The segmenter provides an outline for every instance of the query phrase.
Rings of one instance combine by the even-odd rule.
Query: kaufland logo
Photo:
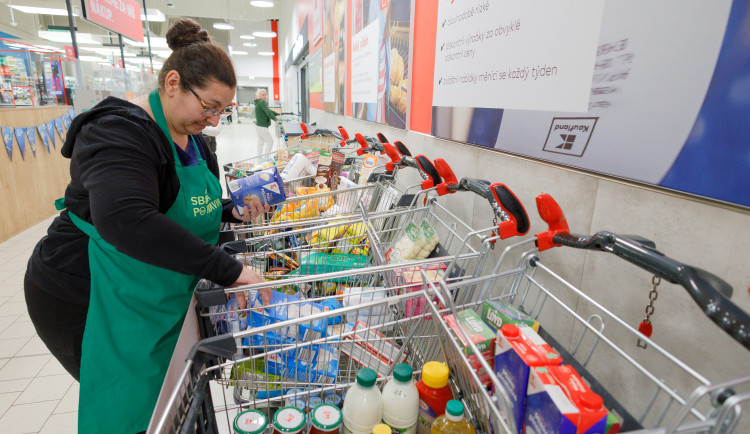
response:
[[[595,126],[599,117],[582,118],[557,118],[553,118],[547,138],[543,148],[544,151],[580,157],[582,157],[589,144]]]

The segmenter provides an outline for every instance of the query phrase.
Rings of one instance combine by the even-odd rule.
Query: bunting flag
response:
[[[36,127],[41,138],[45,146],[49,154],[50,152],[50,147],[49,140],[48,138],[46,129],[44,124],[43,124]]]
[[[66,131],[69,129],[71,121],[71,119],[67,113],[66,113],[62,115],[62,123],[64,126]]]
[[[57,131],[61,139],[64,139],[64,137],[63,120],[60,118],[53,120],[55,128]]]
[[[74,108],[70,108],[67,113],[68,113],[68,115],[71,120],[75,118],[76,114]]]
[[[36,132],[36,128],[34,127],[26,127],[25,130],[28,142],[29,145],[33,153],[34,157],[36,156],[36,148],[35,144]]]
[[[55,130],[54,121],[50,121],[45,124],[45,126],[47,133],[48,138],[51,144],[53,149],[55,148]]]
[[[14,133],[18,143],[18,146],[20,150],[22,157],[22,159],[25,159],[25,129],[23,128],[15,128]]]
[[[9,127],[0,127],[0,130],[2,134],[3,141],[10,159],[12,162],[13,144],[13,128]]]

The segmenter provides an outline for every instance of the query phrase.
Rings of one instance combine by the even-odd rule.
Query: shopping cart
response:
[[[296,113],[288,112],[280,112],[277,117],[276,124],[275,133],[278,138],[284,139],[286,134],[284,128],[284,123],[294,124],[298,124],[301,122],[301,118],[300,114]]]
[[[328,311],[313,308],[325,299],[305,301],[312,305],[307,316],[280,322],[272,322],[241,332],[201,340],[194,348],[169,399],[165,412],[157,417],[149,431],[161,433],[230,432],[235,415],[244,410],[252,408],[264,411],[269,419],[280,406],[292,405],[307,411],[318,402],[340,404],[344,394],[356,376],[356,371],[365,365],[375,369],[379,376],[378,382],[382,385],[397,362],[420,366],[426,361],[442,359],[435,334],[424,327],[425,313],[407,316],[406,305],[425,304],[424,290],[397,294],[399,286],[391,286],[383,280],[383,273],[409,272],[403,268],[373,267],[361,273],[343,272],[338,277],[356,279],[358,283],[376,285],[370,301],[358,299],[350,306]],[[302,310],[307,305],[297,305],[291,300],[249,314],[267,318],[270,312]],[[308,338],[308,331],[329,324],[325,333],[314,339]],[[237,339],[247,343],[243,357],[237,357]]]
[[[358,195],[359,201],[351,201],[356,207],[356,212],[311,219],[281,221],[264,226],[255,226],[236,230],[237,240],[224,245],[225,249],[234,254],[241,262],[253,267],[267,279],[286,280],[302,276],[321,275],[314,286],[291,284],[284,290],[310,297],[337,290],[339,280],[326,281],[325,274],[352,268],[363,268],[397,261],[432,258],[427,263],[445,262],[441,270],[450,274],[477,273],[484,267],[484,256],[495,245],[487,240],[499,233],[505,238],[528,232],[528,218],[521,204],[507,187],[493,183],[493,190],[503,189],[509,194],[499,197],[489,189],[474,192],[487,198],[494,213],[493,223],[488,227],[475,230],[432,197],[421,206],[394,210],[389,207],[378,209],[383,203],[369,204]],[[200,307],[223,305],[226,300],[225,292],[231,293],[239,290],[200,287],[196,294]],[[406,249],[393,247],[400,241],[407,242],[415,230],[431,235],[412,240],[416,246]],[[215,319],[221,312],[208,313],[204,310],[200,315],[205,318],[212,317],[210,323],[215,325]],[[462,178],[461,185],[469,185],[479,181]],[[211,336],[210,326],[206,326],[202,337]],[[324,195],[316,195],[318,202],[329,199]],[[424,246],[424,253],[416,247],[421,242]],[[242,233],[252,233],[253,237],[241,237]],[[473,266],[471,270],[463,270],[470,262]],[[359,188],[348,194],[358,194]]]
[[[229,225],[225,232],[231,232],[233,237],[242,238],[267,231],[284,230],[291,226],[303,223],[307,226],[325,222],[327,218],[336,217],[360,216],[360,211],[358,207],[362,203],[368,213],[389,211],[398,208],[412,208],[419,203],[426,203],[427,196],[434,193],[440,195],[448,193],[451,183],[457,183],[455,177],[447,163],[439,159],[440,171],[446,176],[444,184],[437,168],[424,156],[418,156],[419,164],[414,165],[423,179],[421,183],[405,186],[397,182],[395,173],[408,165],[400,164],[394,167],[392,171],[384,176],[375,178],[371,183],[344,189],[340,187],[336,190],[302,195],[285,184],[289,199],[252,223],[236,224]],[[307,192],[316,190],[307,188]]]
[[[564,279],[544,263],[542,251],[558,246],[609,252],[661,278],[684,287],[709,318],[745,347],[750,349],[750,338],[747,334],[750,317],[726,298],[731,294],[731,286],[712,274],[668,258],[656,250],[652,243],[639,237],[623,237],[606,231],[590,236],[571,235],[558,204],[549,195],[539,195],[537,203],[541,217],[550,228],[530,239],[508,246],[493,270],[485,275],[457,282],[437,281],[425,276],[427,294],[435,294],[441,305],[447,306],[454,315],[465,308],[481,312],[485,302],[498,302],[518,309],[540,324],[539,335],[561,355],[564,364],[572,366],[592,390],[602,398],[605,407],[620,419],[622,432],[672,433],[677,432],[731,432],[738,426],[744,401],[749,399],[750,373],[719,382],[711,382],[574,285]],[[517,432],[512,410],[511,389],[505,376],[495,376],[493,367],[480,357],[481,367],[488,372],[495,394],[486,389],[453,330],[437,314],[437,303],[429,306],[439,325],[437,330],[445,359],[450,368],[453,389],[466,405],[469,416],[480,432]],[[463,339],[478,355],[478,350],[468,337],[465,329],[458,327]],[[473,294],[471,298],[458,302],[460,292]]]
[[[156,432],[172,432],[180,425],[183,432],[209,430],[226,421],[228,427],[236,410],[249,407],[273,409],[300,397],[310,404],[312,398],[328,392],[343,392],[348,386],[359,366],[373,366],[384,381],[397,361],[418,365],[437,358],[434,328],[424,328],[426,299],[421,284],[420,270],[445,275],[449,281],[470,279],[482,269],[484,257],[490,246],[486,241],[494,228],[474,230],[433,199],[426,207],[381,215],[363,215],[372,253],[366,267],[341,271],[336,264],[324,263],[298,275],[291,273],[275,281],[233,289],[204,286],[196,291],[203,334],[210,336],[216,331],[216,325],[226,320],[228,312],[210,308],[226,301],[227,294],[248,293],[247,300],[258,300],[257,292],[271,284],[277,301],[263,307],[269,314],[259,314],[257,305],[233,311],[232,315],[246,314],[252,330],[220,335],[203,340],[195,350],[168,405],[169,410],[158,419]],[[384,249],[410,224],[428,220],[441,241],[429,257],[405,263],[385,263]],[[275,249],[263,250],[258,245],[273,238],[268,236],[245,245],[244,260],[252,264],[260,257],[264,263],[283,257],[319,253],[323,247],[319,244],[299,249],[276,239]],[[221,406],[214,407],[209,391],[210,384],[233,388]],[[326,325],[341,322],[343,317],[352,328],[340,327],[330,331]],[[294,356],[293,373],[278,363]],[[325,312],[325,307],[341,298],[345,306]],[[320,371],[322,349],[327,349],[325,376]],[[327,295],[329,287],[344,288],[342,293]],[[318,231],[336,228],[336,224],[315,227]],[[311,297],[305,299],[295,297],[303,290]],[[296,311],[297,318],[290,320],[287,312]],[[390,362],[383,364],[382,355],[388,355]],[[285,241],[291,232],[284,232]]]

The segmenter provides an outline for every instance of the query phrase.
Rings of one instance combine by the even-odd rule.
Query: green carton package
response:
[[[492,300],[483,302],[482,313],[482,320],[492,327],[497,330],[501,328],[503,324],[512,324],[518,326],[528,326],[538,332],[539,326],[538,322],[525,313],[510,305]]]
[[[291,276],[304,276],[342,271],[364,268],[369,264],[369,257],[365,255],[360,255],[336,253],[312,252],[300,254],[299,264],[299,268],[290,273]],[[343,277],[339,280],[344,281],[349,278]],[[335,279],[326,279],[332,281],[339,281]]]

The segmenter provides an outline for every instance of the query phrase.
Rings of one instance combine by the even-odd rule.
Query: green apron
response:
[[[112,432],[133,433],[146,430],[159,394],[193,291],[198,278],[150,265],[127,256],[102,239],[91,224],[70,213],[73,223],[89,236],[88,250],[91,275],[91,294],[82,346],[81,374],[78,423],[79,432],[86,433]],[[208,243],[215,244],[218,239],[222,212],[220,183],[207,167],[205,160],[201,159],[199,165],[183,167],[172,142],[176,173],[180,182],[178,197],[165,215]],[[149,96],[149,102],[158,125],[172,143],[158,93],[155,89]],[[191,253],[175,251],[173,255],[185,255]]]

